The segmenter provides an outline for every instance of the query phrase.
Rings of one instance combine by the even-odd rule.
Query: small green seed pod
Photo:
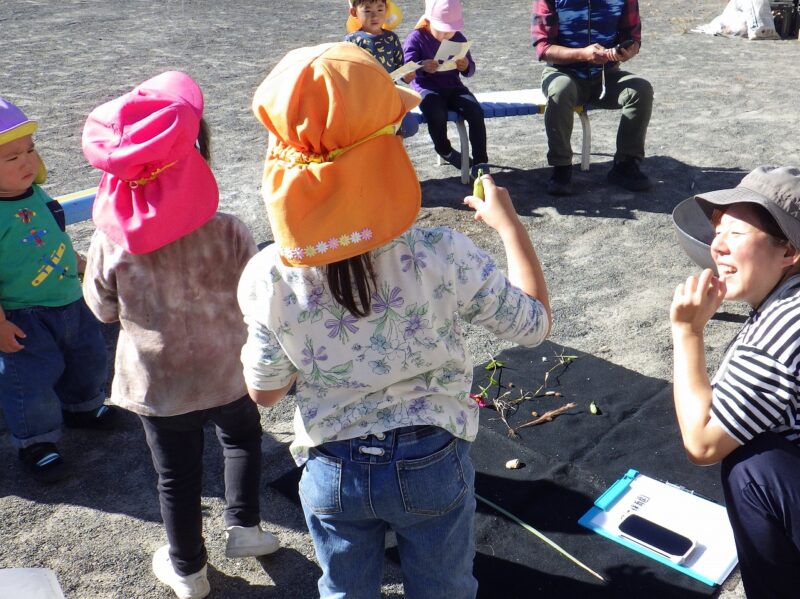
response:
[[[473,186],[473,196],[477,197],[482,200],[486,200],[485,199],[483,184],[481,178],[483,174],[482,169],[478,169],[476,177]]]

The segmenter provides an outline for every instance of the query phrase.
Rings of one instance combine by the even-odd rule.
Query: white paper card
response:
[[[454,42],[449,40],[442,41],[434,59],[440,63],[438,71],[449,71],[457,68],[455,62],[456,60],[464,58],[471,46],[472,41],[460,42]]]
[[[403,77],[407,74],[413,72],[417,70],[421,67],[420,63],[409,62],[390,73],[390,75],[393,80],[397,80]]]

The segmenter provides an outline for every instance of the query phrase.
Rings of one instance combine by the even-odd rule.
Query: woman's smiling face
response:
[[[717,266],[719,278],[725,282],[727,289],[725,299],[745,301],[753,307],[758,306],[781,280],[786,272],[787,267],[791,267],[795,263],[796,250],[787,242],[781,242],[763,230],[762,222],[755,205],[750,203],[738,203],[725,208],[720,217],[714,219],[715,227],[715,236],[711,244],[711,254]]]

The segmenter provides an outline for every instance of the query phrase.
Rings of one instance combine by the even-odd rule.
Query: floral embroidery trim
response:
[[[300,260],[335,250],[341,247],[353,245],[366,242],[373,237],[373,233],[369,227],[361,230],[332,237],[326,241],[320,241],[301,247],[280,247],[280,254],[290,260]]]

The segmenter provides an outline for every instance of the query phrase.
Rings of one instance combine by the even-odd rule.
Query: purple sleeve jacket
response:
[[[475,64],[469,51],[466,56],[468,63],[467,72],[460,72],[456,69],[447,71],[432,73],[427,73],[422,69],[417,69],[415,78],[411,83],[412,88],[423,95],[429,91],[439,91],[447,89],[467,89],[460,77],[471,77],[475,72]],[[406,63],[411,62],[417,63],[434,58],[440,46],[440,42],[433,37],[427,29],[421,28],[412,31],[405,40],[404,47],[404,59]],[[463,42],[467,41],[464,35],[460,32],[456,32],[451,41],[458,42]]]

